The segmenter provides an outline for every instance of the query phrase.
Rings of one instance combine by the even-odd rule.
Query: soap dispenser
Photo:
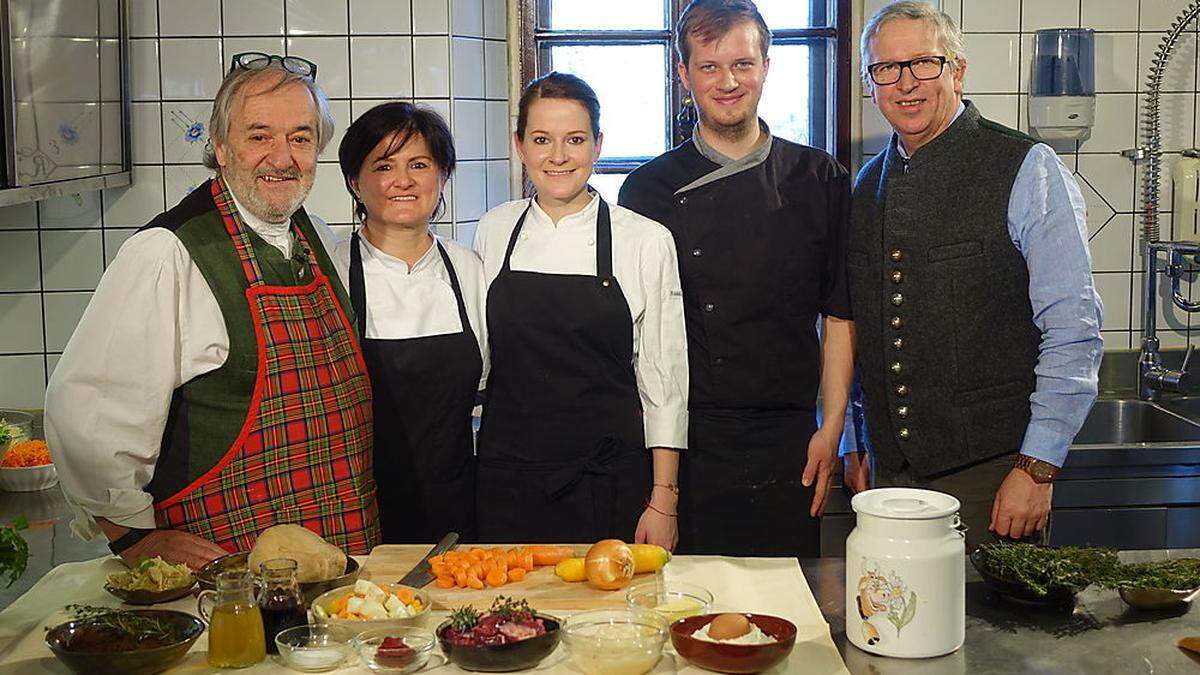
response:
[[[1190,148],[1182,151],[1182,155],[1172,171],[1173,192],[1174,236],[1183,238],[1194,239],[1200,232],[1200,182],[1200,149]]]
[[[1095,113],[1094,31],[1079,27],[1036,30],[1029,104],[1029,123],[1031,131],[1043,140],[1052,141],[1086,140],[1090,135]]]

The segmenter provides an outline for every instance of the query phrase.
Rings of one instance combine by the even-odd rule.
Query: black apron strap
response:
[[[352,235],[350,249],[349,289],[351,305],[357,319],[358,334],[360,341],[365,340],[366,336],[367,310],[365,296],[365,287],[360,246],[360,237],[356,230]]]
[[[604,287],[612,287],[612,240],[609,208],[603,197],[598,197],[599,201],[596,228],[596,237],[597,275]]]
[[[455,296],[462,328],[464,332],[470,328],[469,317],[465,305],[465,301],[457,274],[449,256],[441,242],[435,238],[435,243],[438,249],[448,274],[451,286]]]
[[[508,242],[507,247],[502,266],[501,271],[506,272],[511,271],[510,262],[511,256],[514,250],[527,215],[532,207],[533,201],[531,197],[530,203],[522,213],[516,224]]]

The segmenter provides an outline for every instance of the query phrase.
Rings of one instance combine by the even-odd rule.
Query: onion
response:
[[[630,583],[635,573],[635,561],[631,549],[622,541],[615,539],[607,539],[598,542],[591,546],[586,555],[585,562],[585,572],[590,585],[602,590],[614,590],[622,588]]]

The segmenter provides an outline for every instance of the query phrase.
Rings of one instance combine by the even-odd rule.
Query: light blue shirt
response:
[[[1039,143],[1031,147],[1014,181],[1008,206],[1007,223],[1011,240],[1025,259],[1028,270],[1033,321],[1042,334],[1037,366],[1035,392],[1030,396],[1031,414],[1020,452],[1061,467],[1066,459],[1068,448],[1085,419],[1098,393],[1098,371],[1104,349],[1100,333],[1104,308],[1092,278],[1084,198],[1072,174],[1048,145]],[[853,397],[849,410],[841,452],[870,448],[861,416],[861,397]],[[908,156],[897,139],[897,148],[903,157]],[[966,109],[960,102],[958,116]]]

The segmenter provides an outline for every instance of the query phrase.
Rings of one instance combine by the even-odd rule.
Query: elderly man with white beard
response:
[[[261,530],[278,523],[301,523],[348,553],[367,554],[378,538],[377,509],[371,467],[371,390],[354,330],[349,300],[327,252],[333,234],[300,207],[313,185],[317,157],[334,132],[327,97],[315,83],[316,65],[294,57],[250,53],[236,55],[214,102],[204,162],[216,175],[133,235],[110,264],[47,386],[46,437],[54,451],[63,489],[74,511],[73,530],[87,539],[102,531],[112,550],[130,563],[155,555],[196,568],[228,551],[249,550]]]

